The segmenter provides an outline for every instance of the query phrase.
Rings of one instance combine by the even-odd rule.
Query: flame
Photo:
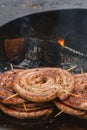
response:
[[[64,44],[64,39],[60,39],[57,41],[59,45],[60,44],[62,46],[64,46],[65,42]]]

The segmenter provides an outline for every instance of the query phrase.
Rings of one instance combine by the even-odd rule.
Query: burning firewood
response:
[[[57,43],[67,50],[71,52],[80,56],[83,56],[87,58],[87,54],[85,54],[76,50],[73,49],[67,46],[65,46],[65,44],[64,39],[59,39],[57,42]]]

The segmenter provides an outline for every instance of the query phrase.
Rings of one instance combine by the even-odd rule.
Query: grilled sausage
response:
[[[7,99],[7,98],[12,96],[12,95],[16,94],[15,91],[13,91],[11,84],[12,81],[13,83],[13,80],[17,73],[21,71],[22,70],[17,69],[19,70],[15,69],[13,71],[11,70],[5,72],[1,74],[0,75],[0,102],[6,104],[20,104],[24,102],[25,102],[25,100],[17,95],[18,96],[12,97],[14,98]]]
[[[58,109],[62,110],[63,112],[71,115],[78,116],[82,116],[86,114],[86,111],[82,111],[82,110],[75,109],[64,104],[58,100],[55,100],[54,103]]]
[[[73,93],[74,94],[69,97],[68,96],[68,100],[67,98],[64,102],[63,100],[63,103],[74,108],[82,110],[87,110],[87,73],[82,73],[84,74],[78,74],[74,75],[75,85],[73,92]]]
[[[54,108],[50,107],[38,110],[28,111],[29,112],[23,111],[25,112],[15,110],[5,105],[1,104],[0,105],[0,109],[6,114],[13,117],[20,119],[24,119],[31,118],[29,119],[34,118],[36,118],[44,116],[49,116],[51,113],[52,115],[53,109]]]
[[[20,96],[29,101],[36,102],[43,102],[50,101],[56,98],[57,97],[61,98],[59,99],[64,99],[68,97],[69,96],[67,92],[66,94],[64,90],[66,90],[70,92],[73,90],[74,80],[72,75],[68,72],[63,71],[62,69],[56,68],[39,68],[37,69],[33,69],[29,70],[31,69],[24,70],[18,73],[14,79],[13,83],[12,81],[12,86],[14,90],[18,93],[19,93]]]

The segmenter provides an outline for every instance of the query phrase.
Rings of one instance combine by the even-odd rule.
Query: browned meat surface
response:
[[[58,109],[62,110],[63,112],[68,114],[78,116],[82,116],[86,114],[86,111],[82,111],[82,110],[75,109],[64,104],[60,101],[59,100],[55,100],[54,103]]]
[[[82,73],[84,74],[78,74],[74,76],[75,84],[75,86],[73,92],[74,95],[72,97],[72,95],[69,97],[67,97],[69,98],[62,102],[65,104],[77,109],[83,110],[87,110],[87,73]]]
[[[28,111],[29,112],[25,111],[19,111],[14,109],[2,104],[0,104],[0,109],[6,114],[10,116],[11,116],[21,119],[31,118],[35,118],[45,116],[49,116],[51,113],[52,115],[53,109],[52,107],[42,108],[38,110]]]
[[[52,104],[48,102],[46,103],[38,103],[30,102],[26,102],[28,103],[23,103],[19,105],[9,105],[7,106],[17,111],[19,111],[23,112],[28,111],[26,112],[30,111],[33,112],[31,111],[35,111],[43,109],[48,108],[52,106]]]
[[[53,106],[51,102],[48,101],[53,101],[57,108],[61,110],[65,113],[76,116],[83,119],[87,119],[87,73],[73,75],[68,72],[68,71],[58,68],[52,68],[46,67],[46,68],[26,69],[27,70],[20,69],[22,70],[16,69],[10,70],[0,74],[0,110],[7,114],[8,115],[21,119],[32,118],[36,118],[40,117],[49,116],[53,111]]]
[[[20,104],[24,102],[25,100],[18,96],[18,95],[14,97],[7,100],[7,98],[15,94],[16,94],[13,90],[11,84],[12,83],[14,78],[19,71],[20,71],[22,70],[18,70],[14,69],[12,72],[12,70],[4,72],[5,73],[0,74],[0,102],[6,104]]]
[[[38,102],[44,102],[52,100],[56,98],[57,97],[58,97],[63,100],[69,96],[70,95],[63,90],[66,90],[68,92],[72,92],[74,85],[74,79],[72,75],[68,72],[58,68],[39,68],[37,69],[33,69],[29,70],[31,69],[24,70],[18,73],[14,79],[13,83],[12,81],[12,86],[13,88],[20,96],[29,101]]]
[[[70,92],[71,94],[74,88],[74,82],[73,75],[72,75],[67,71],[62,69],[63,75],[62,75],[64,79],[63,80],[63,84],[61,81],[60,83],[62,86],[58,95],[58,97],[62,100],[63,100],[70,96]]]

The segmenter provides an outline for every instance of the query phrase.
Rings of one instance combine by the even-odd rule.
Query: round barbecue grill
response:
[[[64,1],[58,0],[41,0],[43,1],[37,0],[27,0],[25,1],[21,0],[17,1],[4,0],[6,1],[1,0],[0,3],[0,17],[0,72],[6,71],[7,70],[11,68],[10,64],[12,64],[14,68],[27,68],[50,67],[58,67],[66,69],[71,69],[70,73],[78,73],[87,72],[87,30],[86,26],[87,20],[87,2],[84,0],[83,1],[79,0],[77,2],[74,0],[68,1],[70,0],[62,0]],[[19,120],[8,116],[0,112],[0,129],[13,130],[23,129],[28,129],[32,128],[32,130],[47,130],[45,129],[52,130],[57,130],[55,129],[64,130],[74,130],[79,129],[77,130],[83,129],[81,130],[87,129],[87,125],[86,120],[80,119],[77,118],[63,113],[56,118],[52,117],[49,119],[39,120]],[[60,44],[59,40],[64,42],[64,46],[60,45]]]

